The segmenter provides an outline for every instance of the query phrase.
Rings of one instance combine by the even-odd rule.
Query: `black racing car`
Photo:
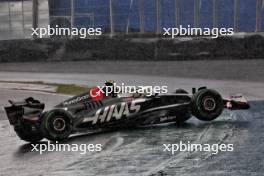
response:
[[[101,129],[116,129],[124,127],[136,127],[173,122],[182,123],[187,120],[193,115],[200,120],[209,121],[216,119],[222,112],[225,107],[232,110],[241,109],[249,109],[249,104],[245,101],[241,100],[242,96],[238,95],[227,99],[222,99],[221,95],[216,91],[202,87],[197,90],[193,88],[192,94],[188,94],[185,90],[179,89],[175,93],[163,95],[158,94],[150,96],[142,94],[107,96],[101,99],[94,99],[89,92],[73,97],[59,104],[48,111],[44,111],[44,104],[33,98],[28,98],[22,102],[16,102],[10,101],[11,107],[5,107],[6,113],[10,123],[14,128],[18,136],[23,140],[30,142],[36,142],[46,138],[53,141],[61,141],[66,139],[72,134],[83,131]]]

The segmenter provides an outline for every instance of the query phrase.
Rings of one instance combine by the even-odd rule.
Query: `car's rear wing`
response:
[[[18,119],[23,117],[25,115],[30,116],[28,115],[35,114],[33,115],[40,114],[44,110],[45,106],[43,103],[39,103],[41,102],[30,97],[21,102],[16,102],[9,100],[9,103],[12,105],[8,107],[4,107],[6,112],[6,114],[11,125],[15,125],[18,121]]]

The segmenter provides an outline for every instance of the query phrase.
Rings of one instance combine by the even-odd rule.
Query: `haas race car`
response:
[[[215,119],[220,116],[224,108],[232,110],[248,109],[249,105],[245,99],[240,95],[233,96],[227,99],[223,99],[221,95],[216,91],[204,87],[197,89],[193,88],[191,95],[186,91],[182,89],[178,89],[175,93],[169,94],[157,94],[149,96],[137,93],[124,95],[120,94],[112,94],[108,96],[91,96],[91,91],[71,98],[59,104],[48,111],[44,111],[45,105],[39,101],[31,97],[26,99],[22,102],[14,102],[9,100],[11,106],[5,108],[6,113],[10,123],[19,137],[23,140],[30,142],[36,142],[45,138],[54,141],[59,141],[66,140],[72,134],[78,133],[91,130],[106,129],[118,129],[122,128],[147,126],[174,122],[180,124],[184,122],[193,116],[202,121],[210,121]]]

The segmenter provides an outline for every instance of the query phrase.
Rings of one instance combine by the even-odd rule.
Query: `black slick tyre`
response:
[[[52,141],[62,141],[67,139],[71,133],[72,131],[72,122],[70,114],[64,110],[60,109],[55,109],[46,113],[42,120],[41,125],[41,131],[44,137]]]
[[[216,119],[222,113],[223,109],[223,100],[221,96],[217,91],[209,89],[202,89],[194,94],[191,100],[191,111],[194,116],[200,120],[206,121],[210,121]]]

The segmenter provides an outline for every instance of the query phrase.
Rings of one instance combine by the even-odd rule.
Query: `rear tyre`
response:
[[[71,118],[70,114],[63,110],[59,110],[55,109],[56,110],[50,110],[52,111],[46,113],[42,120],[41,126],[41,130],[44,137],[52,141],[62,141],[67,139],[71,133],[72,131],[72,125]]]
[[[32,125],[24,123],[25,122],[19,121],[17,125],[14,126],[14,129],[16,133],[19,137],[20,139],[31,143],[35,143],[42,140],[43,138],[43,137],[40,131],[36,129],[37,130],[33,130]]]
[[[210,121],[215,119],[222,113],[223,109],[223,101],[221,96],[217,91],[209,89],[202,89],[194,94],[191,101],[191,110],[192,114],[200,120],[206,121]]]

